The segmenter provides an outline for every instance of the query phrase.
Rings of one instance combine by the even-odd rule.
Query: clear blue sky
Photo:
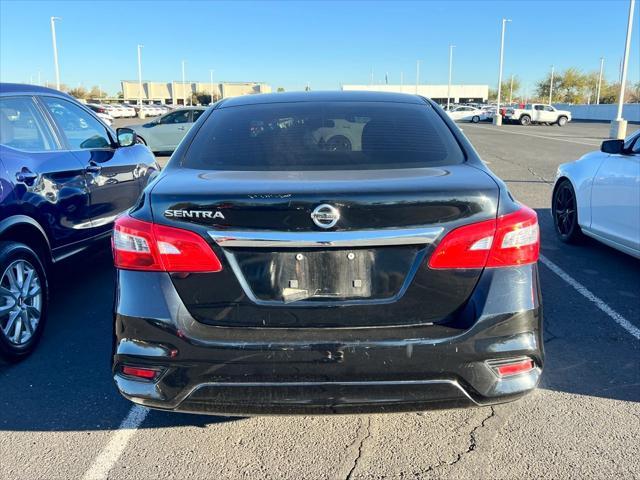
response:
[[[49,16],[63,17],[57,26],[61,79],[66,85],[100,85],[112,95],[120,89],[120,79],[137,79],[137,43],[143,44],[143,78],[162,82],[181,79],[181,60],[186,60],[188,80],[209,81],[209,69],[215,69],[216,81],[262,81],[291,90],[301,90],[308,81],[314,90],[339,88],[340,83],[369,83],[373,67],[375,82],[382,82],[387,71],[390,83],[398,83],[403,71],[405,84],[415,83],[416,59],[421,59],[421,83],[446,83],[448,74],[448,44],[455,44],[454,83],[497,84],[500,19],[504,16],[514,20],[507,27],[504,76],[515,74],[531,87],[548,73],[551,63],[561,70],[572,65],[584,70],[598,70],[600,57],[604,55],[606,76],[610,81],[618,78],[619,62],[623,53],[629,0],[523,1],[323,2],[197,2],[129,1],[125,2],[69,1],[32,2],[0,0],[0,81],[11,82],[36,81],[40,70],[42,81],[54,82],[54,74]],[[636,5],[634,32],[630,56],[629,81],[640,81],[640,5]]]

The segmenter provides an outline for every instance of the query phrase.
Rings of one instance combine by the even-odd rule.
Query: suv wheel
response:
[[[557,122],[558,126],[562,127],[566,125],[568,120],[567,117],[563,116],[560,116]]]
[[[10,362],[16,362],[22,360],[34,350],[41,336],[46,321],[48,293],[46,273],[42,264],[35,252],[25,245],[17,242],[0,242],[0,359]]]
[[[531,124],[531,117],[527,115],[523,115],[520,119],[520,124],[523,126],[527,126]]]

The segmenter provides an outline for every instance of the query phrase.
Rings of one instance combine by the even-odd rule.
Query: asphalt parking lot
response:
[[[459,124],[486,162],[508,184],[515,197],[538,211],[542,235],[541,282],[544,302],[546,363],[542,383],[535,393],[518,402],[492,407],[399,414],[338,416],[229,418],[166,413],[134,407],[117,394],[110,375],[113,286],[114,275],[108,244],[58,266],[51,297],[50,319],[42,343],[34,355],[19,365],[0,368],[0,479],[58,478],[230,478],[315,478],[338,479],[375,478],[638,478],[640,472],[640,261],[590,240],[579,246],[567,246],[555,239],[550,213],[550,196],[557,165],[597,149],[608,132],[608,124],[573,123],[563,128],[552,126],[526,127]],[[135,122],[118,120],[119,125]]]

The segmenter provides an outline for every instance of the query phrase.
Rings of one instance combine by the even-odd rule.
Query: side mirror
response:
[[[601,151],[605,153],[612,154],[622,154],[624,150],[624,140],[620,139],[615,139],[611,140],[604,140],[601,146]]]
[[[118,146],[121,147],[126,147],[134,145],[136,143],[137,137],[135,131],[129,128],[119,128],[116,130]]]

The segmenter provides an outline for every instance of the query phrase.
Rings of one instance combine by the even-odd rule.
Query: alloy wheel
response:
[[[0,331],[11,344],[19,346],[28,343],[35,333],[41,318],[42,304],[42,289],[40,276],[34,266],[23,258],[14,261],[5,269],[0,278]]]
[[[574,227],[576,214],[575,199],[573,193],[567,184],[560,187],[556,194],[554,205],[556,226],[560,234],[566,236],[570,235]]]

